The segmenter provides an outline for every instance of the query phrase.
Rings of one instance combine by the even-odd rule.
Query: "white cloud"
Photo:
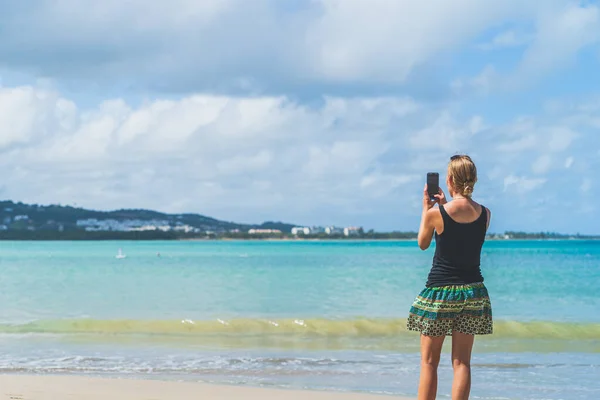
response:
[[[490,42],[484,43],[478,46],[479,49],[488,51],[497,49],[506,48],[517,47],[522,46],[527,44],[532,40],[531,35],[518,32],[514,30],[506,30],[495,35]]]
[[[486,128],[483,119],[479,116],[474,116],[465,124],[461,121],[457,121],[450,112],[444,111],[438,115],[436,119],[429,125],[411,134],[409,141],[411,147],[415,149],[436,149],[452,153],[459,151],[467,145],[470,139]]]
[[[573,165],[574,159],[573,157],[567,157],[565,160],[565,168],[569,169]]]
[[[237,156],[230,158],[223,159],[217,163],[218,172],[224,175],[231,175],[240,174],[244,172],[259,172],[263,171],[270,166],[273,158],[272,154],[267,150],[262,150],[254,155],[246,156]]]
[[[408,183],[419,180],[419,175],[407,175],[399,174],[395,175],[391,174],[384,174],[380,172],[374,172],[363,177],[360,183],[360,187],[370,196],[374,198],[378,198],[389,195],[396,189]]]
[[[504,192],[514,192],[522,194],[532,191],[541,187],[547,180],[544,178],[529,178],[522,176],[509,175],[504,178]]]
[[[452,2],[438,1],[433,4],[410,0],[399,2],[391,2],[383,0],[366,1],[320,0],[323,12],[319,19],[313,23],[308,32],[308,43],[313,50],[311,56],[315,61],[314,70],[316,74],[322,74],[333,80],[366,80],[403,81],[413,69],[441,51],[446,51],[464,42],[477,33],[487,29],[489,25],[501,20],[532,12],[530,7],[519,7],[517,2],[509,1],[486,4],[470,0],[460,0]]]
[[[578,54],[586,49],[597,47],[600,43],[600,8],[594,4],[560,0],[549,2],[538,2],[538,6],[526,19],[536,28],[530,33],[518,33],[513,28],[498,34],[489,42],[476,46],[482,50],[492,50],[510,47],[525,47],[517,66],[512,71],[499,73],[493,65],[486,66],[480,73],[473,77],[455,79],[450,86],[456,92],[462,94],[472,92],[479,94],[488,94],[494,92],[521,91],[526,87],[530,87],[555,72],[576,63]]]
[[[528,135],[514,139],[501,143],[497,147],[497,149],[502,152],[520,152],[533,149],[537,146],[538,140],[536,136],[529,133]]]
[[[560,126],[559,127],[551,128],[546,131],[550,137],[547,142],[547,146],[550,151],[558,152],[566,150],[578,136],[578,134],[568,127]]]
[[[419,195],[425,170],[444,171],[449,154],[467,152],[475,158],[481,171],[479,186],[489,193],[536,190],[549,181],[545,195],[559,197],[568,186],[577,185],[583,172],[598,169],[597,130],[600,126],[600,102],[561,98],[564,85],[547,86],[542,93],[530,92],[513,105],[510,88],[519,96],[538,80],[578,60],[580,53],[600,44],[600,13],[596,3],[565,0],[538,2],[458,0],[454,1],[318,0],[287,2],[264,0],[154,0],[148,1],[30,0],[26,10],[16,2],[0,2],[2,81],[6,87],[0,87],[0,165],[5,173],[0,191],[5,198],[45,202],[75,202],[92,207],[148,207],[171,211],[198,211],[231,219],[278,218],[310,223],[316,211],[332,220],[352,219],[369,209],[388,224],[390,211],[413,212],[397,205],[395,197],[399,192]],[[511,49],[488,60],[475,49],[482,38],[497,34],[480,49]],[[547,104],[540,114],[514,117],[531,109],[523,102]],[[552,162],[563,161],[566,168],[552,168]],[[508,97],[493,99],[498,90]],[[470,95],[484,95],[475,103]],[[561,101],[540,98],[548,94]],[[560,80],[572,79],[567,73]]]
[[[573,62],[577,53],[583,48],[600,42],[600,11],[596,5],[586,4],[580,4],[576,2],[555,2],[551,5],[549,1],[549,8],[542,11],[537,18],[536,31],[532,44],[527,50],[518,69],[516,84],[520,85],[526,80],[535,80],[554,70],[559,69]]]
[[[10,2],[0,5],[3,33],[0,44],[4,65],[13,70],[30,72],[37,76],[115,85],[154,90],[241,92],[281,92],[299,84],[328,82],[335,85],[371,83],[405,83],[411,74],[420,72],[420,67],[433,65],[440,57],[459,52],[461,48],[494,27],[538,21],[538,29],[522,66],[523,70],[551,67],[594,41],[595,7],[571,6],[565,10],[554,5],[572,4],[567,0],[552,2],[521,2],[514,0],[486,3],[474,0],[436,1],[426,3],[416,0],[391,1],[383,0],[317,0],[297,3],[293,13],[287,3],[262,0],[206,0],[105,1],[100,4],[86,0],[45,1],[35,0],[29,3],[30,12],[25,13]],[[525,41],[514,29],[498,34],[492,41],[492,46],[513,46]],[[473,84],[488,87],[490,77],[484,72]],[[556,17],[559,34],[552,33]],[[556,46],[560,55],[552,56]]]
[[[500,151],[510,153],[524,152],[529,151],[540,151],[544,153],[558,153],[563,152],[570,148],[573,143],[580,135],[569,127],[559,122],[553,121],[553,125],[545,126],[540,124],[533,120],[523,119],[508,126],[499,133],[500,142],[496,148]]]
[[[581,192],[586,193],[588,193],[592,187],[592,183],[591,179],[587,178],[585,178],[582,182],[582,183],[580,187]]]
[[[465,79],[463,78],[456,79],[451,82],[451,87],[457,94],[473,92],[479,94],[488,94],[496,85],[495,79],[496,81],[498,79],[498,75],[495,69],[492,65],[488,65],[482,70],[480,74],[474,77]]]
[[[393,124],[419,110],[419,105],[408,98],[326,98],[320,107],[307,107],[283,97],[230,97],[206,95],[194,95],[175,100],[157,100],[133,106],[120,99],[108,100],[91,109],[82,110],[58,93],[40,87],[0,88],[0,166],[7,172],[3,196],[25,201],[49,203],[74,203],[96,208],[147,207],[170,211],[199,211],[231,218],[247,218],[252,209],[275,218],[282,215],[294,220],[294,210],[309,213],[311,207],[331,205],[352,208],[363,199],[376,198],[409,182],[406,172],[393,174],[383,169],[375,173],[380,157],[389,150],[394,135]],[[245,202],[243,210],[239,208],[240,198]]]
[[[511,195],[541,190],[537,200],[567,195],[570,182],[579,182],[581,170],[596,170],[599,166],[595,132],[591,127],[571,127],[572,113],[523,117],[504,125],[495,125],[479,115],[470,115],[443,105],[432,105],[404,97],[343,98],[326,96],[319,104],[304,105],[285,96],[242,97],[202,94],[151,100],[136,104],[117,98],[86,108],[52,88],[25,86],[0,89],[0,166],[5,172],[1,189],[3,198],[32,202],[74,204],[95,208],[143,207],[175,212],[200,212],[220,218],[250,222],[276,218],[299,223],[352,223],[365,214],[375,226],[398,229],[390,212],[402,221],[415,215],[413,208],[397,206],[403,201],[418,204],[426,171],[439,171],[443,177],[449,156],[459,151],[472,155],[480,172],[477,193],[497,193],[494,202],[510,201]],[[552,168],[552,161],[561,160],[572,168]],[[600,116],[600,110],[589,110],[587,117]],[[525,211],[515,210],[525,218]],[[594,186],[586,190],[593,195]]]
[[[539,156],[532,165],[532,169],[534,173],[539,174],[544,174],[548,172],[551,167],[552,163],[552,159],[550,155],[546,154],[542,154],[544,155]]]
[[[78,31],[100,33],[96,31],[100,24],[108,22],[129,22],[128,27],[118,27],[131,29],[131,32],[161,29],[177,29],[177,24],[204,23],[212,21],[222,13],[235,6],[235,1],[225,0],[205,0],[201,2],[189,0],[154,1],[150,4],[142,0],[130,0],[125,3],[117,0],[108,0],[98,3],[88,1],[68,0],[52,1],[42,5],[42,9],[30,10],[39,13],[35,16],[45,19],[60,18]],[[51,15],[43,16],[41,12],[50,12]],[[93,5],[94,12],[90,13],[90,5]],[[78,40],[82,38],[72,38]]]
[[[52,111],[56,114],[56,118],[53,118],[53,123],[58,124],[68,124],[73,112],[73,107],[72,103],[65,101],[57,103],[57,99],[52,94],[43,92],[38,92],[29,87],[21,87],[17,88],[0,88],[0,109],[2,112],[0,115],[0,127],[4,128],[0,136],[0,149],[14,144],[25,143],[30,140],[35,136],[43,137],[53,126],[46,125],[43,120],[44,116],[35,111],[40,108],[45,108],[49,106],[55,106]]]

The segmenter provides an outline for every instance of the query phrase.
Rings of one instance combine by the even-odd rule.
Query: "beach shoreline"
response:
[[[0,399],[23,400],[53,400],[74,399],[97,400],[150,400],[201,399],[218,400],[222,399],[273,400],[380,400],[388,398],[403,400],[411,400],[406,397],[400,397],[358,393],[313,391],[309,390],[277,389],[241,386],[230,386],[201,383],[135,379],[103,378],[68,375],[0,375]]]

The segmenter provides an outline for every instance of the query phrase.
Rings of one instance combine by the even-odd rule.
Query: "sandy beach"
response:
[[[187,399],[210,399],[218,400],[222,399],[273,400],[379,400],[387,398],[401,399],[403,398],[361,394],[269,389],[245,387],[211,385],[196,383],[143,380],[90,378],[74,376],[44,376],[4,375],[0,378],[0,400],[108,400],[164,400]]]

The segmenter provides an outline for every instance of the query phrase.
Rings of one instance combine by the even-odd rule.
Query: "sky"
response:
[[[443,181],[449,156],[458,153],[470,154],[480,172],[473,197],[492,210],[491,232],[514,230],[598,234],[600,145],[600,3],[593,1],[434,0],[152,0],[27,0],[0,4],[0,198],[33,203],[73,205],[94,209],[147,208],[167,212],[195,212],[230,221],[252,223],[273,220],[305,225],[356,225],[379,230],[418,230],[423,187],[428,171],[439,171]]]

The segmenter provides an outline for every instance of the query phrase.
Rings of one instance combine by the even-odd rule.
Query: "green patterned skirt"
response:
[[[491,304],[487,289],[483,283],[476,283],[472,284],[425,288],[418,296],[411,307],[406,329],[413,331],[417,331],[426,336],[438,336],[451,335],[454,330],[465,334],[478,335],[491,334],[493,330],[493,325]]]

